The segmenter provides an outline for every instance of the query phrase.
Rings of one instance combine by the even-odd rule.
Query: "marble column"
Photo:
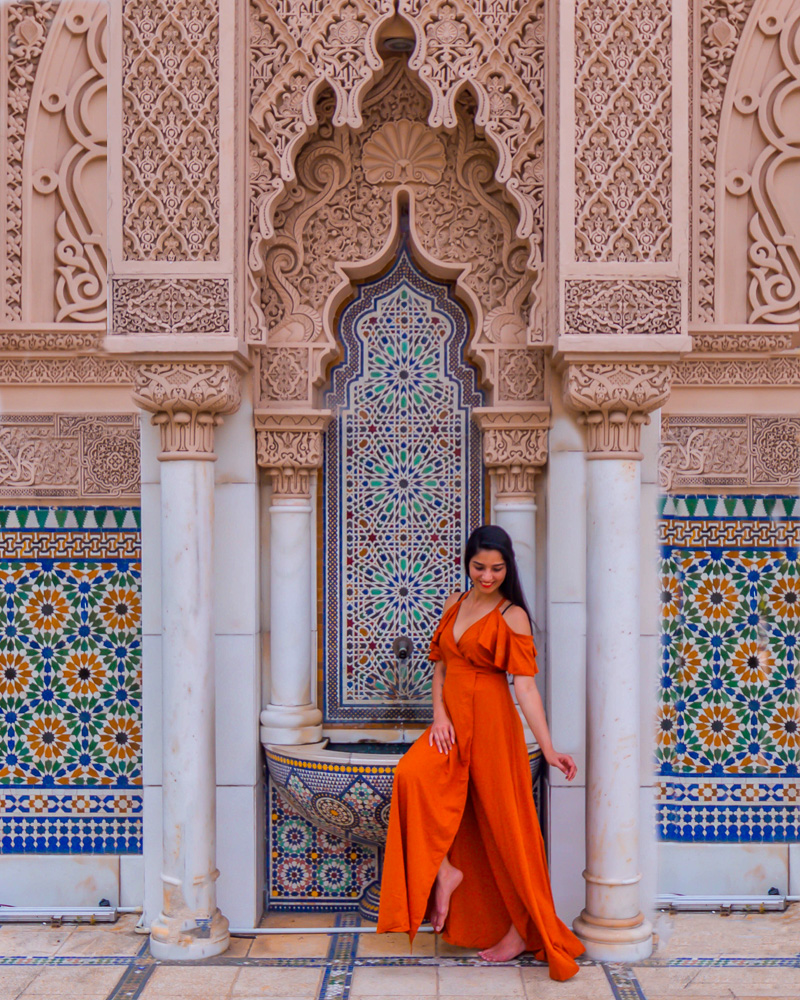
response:
[[[312,479],[322,462],[323,430],[330,416],[326,411],[259,415],[257,429],[258,462],[272,478],[272,502],[270,508],[270,701],[261,714],[261,740],[263,744],[295,745],[317,742],[322,738],[322,716],[312,697],[312,680],[316,674],[316,648],[312,640],[316,633],[316,601],[312,587],[314,550],[311,493]]]
[[[587,430],[587,701],[586,834],[585,907],[573,925],[592,960],[635,961],[646,958],[652,951],[652,927],[642,912],[639,848],[640,632],[640,431],[649,411],[661,405],[669,395],[670,373],[668,366],[649,363],[570,363],[565,379],[565,400],[578,411]]]
[[[163,718],[162,729],[163,805],[162,911],[151,925],[150,949],[156,958],[167,960],[195,960],[220,954],[229,947],[228,922],[216,906],[216,821],[215,698],[213,616],[214,430],[222,414],[236,409],[240,399],[240,373],[228,364],[155,362],[138,366],[135,399],[140,406],[154,412],[153,421],[161,429],[161,506]]]

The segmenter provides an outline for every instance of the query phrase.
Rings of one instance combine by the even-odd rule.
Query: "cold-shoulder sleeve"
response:
[[[535,646],[532,636],[518,633],[511,629],[501,614],[497,613],[489,616],[478,638],[478,644],[492,660],[495,667],[510,674],[520,676],[535,676],[538,672]]]
[[[431,640],[430,649],[428,659],[435,662],[443,659],[443,655],[440,648],[439,644],[441,636],[451,617],[454,609],[458,607],[458,602],[455,602],[449,609],[444,612]]]

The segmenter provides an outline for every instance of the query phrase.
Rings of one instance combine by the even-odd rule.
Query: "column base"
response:
[[[310,704],[300,706],[289,706],[271,705],[262,711],[260,717],[261,725],[260,736],[262,744],[296,745],[319,742],[322,738],[322,712]]]
[[[653,947],[653,928],[649,921],[640,913],[629,926],[619,926],[629,922],[611,919],[606,922],[603,918],[590,915],[584,909],[579,917],[574,920],[572,928],[586,948],[586,957],[595,961],[634,962],[646,959],[651,955]]]
[[[215,956],[225,952],[230,944],[229,923],[218,908],[211,918],[171,917],[161,913],[151,925],[150,948],[153,957],[160,960],[179,961],[192,961]]]

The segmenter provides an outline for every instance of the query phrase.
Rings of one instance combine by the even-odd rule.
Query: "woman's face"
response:
[[[498,591],[506,576],[506,564],[501,553],[495,550],[479,550],[470,561],[468,569],[470,579],[477,592],[489,595]]]

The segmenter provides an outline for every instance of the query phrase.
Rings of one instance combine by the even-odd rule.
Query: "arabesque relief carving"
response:
[[[663,405],[668,399],[671,386],[671,369],[669,365],[646,362],[579,362],[569,364],[564,375],[564,399],[567,406],[579,412],[579,418],[587,430],[587,454],[589,458],[640,458],[641,427],[649,422],[649,412]]]
[[[257,417],[256,427],[258,464],[267,471],[272,480],[273,502],[310,499],[311,480],[323,462],[323,433],[331,417],[330,411],[319,411],[305,412],[300,411],[288,414],[274,413]]]
[[[665,491],[689,488],[789,488],[796,490],[800,484],[800,418],[788,416],[718,415],[663,416],[659,468],[660,485]]]
[[[674,386],[705,386],[710,388],[716,386],[766,386],[771,387],[800,386],[800,358],[792,357],[733,359],[722,359],[694,358],[690,354],[687,359],[677,363],[674,367]]]
[[[6,96],[2,142],[6,165],[2,185],[6,217],[2,293],[5,324],[103,324],[107,315],[106,262],[106,130],[107,6],[87,0],[64,0],[60,3],[27,1],[0,6],[1,35],[7,42],[3,66]],[[16,339],[26,349],[43,349],[17,331]],[[54,342],[42,346],[59,348]]]
[[[575,13],[576,259],[583,261],[669,261],[672,255],[672,33],[671,4],[665,0],[580,0]]]
[[[57,358],[43,357],[0,358],[0,385],[39,385],[43,386],[62,385],[109,385],[132,386],[134,379],[134,366],[126,361],[94,355]]]
[[[138,500],[140,489],[139,417],[135,414],[51,414],[19,415],[7,414],[0,417],[0,491],[5,498],[19,500],[105,499]]]
[[[628,335],[639,334],[649,335],[660,334],[679,335],[681,331],[681,284],[679,279],[603,279],[595,277],[591,279],[568,279],[565,283],[564,333],[568,335],[592,335],[605,334]]]
[[[456,128],[465,98],[456,96],[466,80],[478,96],[473,118],[496,152],[492,165],[495,179],[507,189],[516,206],[515,233],[525,244],[529,263],[536,276],[541,272],[542,246],[543,121],[544,0],[508,0],[504,3],[453,4],[444,0],[398,0],[397,10],[414,28],[416,44],[409,63],[427,95],[423,112],[402,125],[395,114],[396,127],[376,138],[362,168],[384,173],[380,180],[403,184],[407,171],[405,163],[385,174],[385,148],[421,139],[422,132],[413,123]],[[250,82],[251,228],[250,267],[255,285],[263,283],[264,263],[275,234],[281,235],[286,199],[297,195],[296,154],[308,131],[318,125],[322,108],[327,118],[319,131],[344,126],[360,130],[366,114],[362,104],[385,62],[375,47],[380,30],[396,12],[393,0],[335,0],[297,4],[282,0],[250,0]],[[251,341],[264,343],[273,318],[261,315],[261,292],[254,288],[248,325]],[[411,159],[421,171],[423,159],[434,158],[423,170],[436,171],[438,159],[431,136],[424,157],[417,146]],[[317,100],[324,84],[330,88],[332,100]],[[331,179],[341,170],[330,165]],[[413,183],[424,180],[424,172]]]
[[[549,416],[548,412],[498,411],[484,409],[476,412],[476,420],[482,431],[483,455],[484,464],[495,482],[495,497],[496,501],[526,499],[533,496],[535,475],[547,462]]]
[[[235,412],[241,402],[241,372],[231,364],[224,362],[197,362],[153,361],[136,365],[134,400],[140,407],[153,413],[152,423],[161,429],[161,450],[159,461],[187,459],[215,460],[214,447],[214,428],[222,423],[222,415]]]
[[[529,339],[526,325],[535,291],[536,276],[527,269],[528,244],[516,236],[517,215],[513,204],[495,177],[496,158],[489,144],[475,135],[471,98],[465,93],[457,102],[457,128],[452,132],[431,133],[426,124],[429,102],[427,91],[405,67],[403,59],[391,59],[387,74],[362,104],[363,130],[334,129],[335,100],[331,94],[322,95],[317,106],[318,132],[301,150],[296,160],[297,184],[287,190],[276,210],[276,235],[266,249],[251,318],[257,325],[248,327],[249,342],[271,348],[313,346],[310,362],[313,378],[321,378],[321,358],[333,349],[332,333],[325,328],[325,306],[347,281],[341,266],[374,258],[384,250],[392,232],[396,209],[392,200],[400,182],[410,201],[410,222],[414,239],[429,259],[465,269],[460,281],[474,296],[482,314],[474,344],[493,383],[497,377],[497,352],[503,347],[524,347]],[[418,141],[405,147],[410,156],[387,169],[388,137],[415,136]],[[264,386],[266,400],[275,400],[275,381]],[[278,398],[299,400],[301,391],[291,380],[291,395]],[[368,169],[381,179],[370,183],[365,179]],[[423,143],[421,129],[435,141]],[[262,373],[271,369],[272,361],[262,365]]]
[[[229,279],[225,278],[192,278],[116,277],[112,281],[113,297],[113,335],[159,334],[164,335],[195,335],[228,334],[231,328]]]
[[[219,256],[220,201],[219,177],[219,0],[121,0],[123,31],[123,255],[127,260],[178,261],[216,260]]]

